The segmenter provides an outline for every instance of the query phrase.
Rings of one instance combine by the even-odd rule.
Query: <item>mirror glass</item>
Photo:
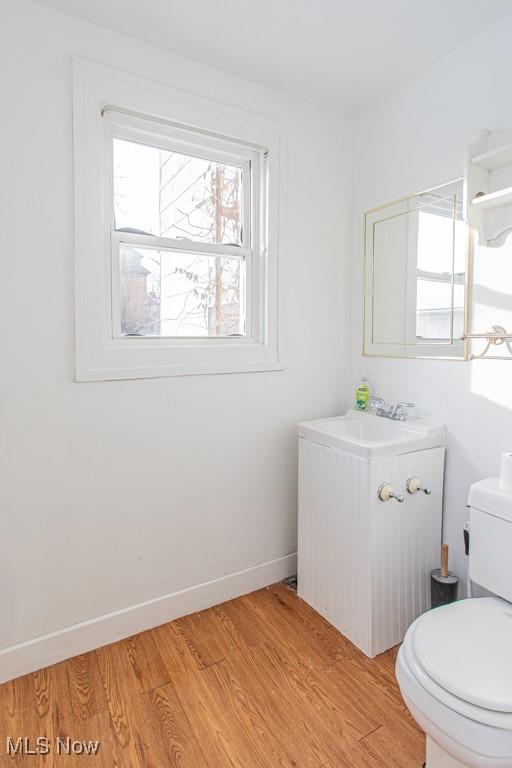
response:
[[[371,355],[410,357],[438,357],[465,358],[465,345],[461,338],[465,328],[466,273],[468,246],[468,228],[463,219],[463,183],[461,179],[386,205],[365,214],[364,354]]]

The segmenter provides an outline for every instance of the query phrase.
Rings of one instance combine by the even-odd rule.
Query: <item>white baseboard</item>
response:
[[[4,649],[0,651],[0,683],[108,644],[150,628],[264,587],[296,573],[297,555],[294,553],[227,576],[172,593],[82,622]]]

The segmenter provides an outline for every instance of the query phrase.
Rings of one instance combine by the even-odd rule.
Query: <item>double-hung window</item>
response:
[[[111,80],[110,70],[82,61],[75,62],[75,145],[77,248],[77,379],[82,380],[143,377],[197,373],[220,373],[278,369],[277,320],[277,221],[279,129],[265,121],[259,126],[253,117],[222,110],[201,99],[178,100],[174,91],[161,87],[158,92],[125,74]]]
[[[109,125],[109,147],[112,151],[112,204],[111,225],[113,308],[113,332],[116,337],[134,336],[179,338],[232,337],[250,337],[257,318],[253,316],[251,281],[253,274],[253,252],[261,248],[262,229],[258,225],[264,155],[239,145],[170,127],[159,130],[158,123],[127,117],[107,108],[103,114]]]

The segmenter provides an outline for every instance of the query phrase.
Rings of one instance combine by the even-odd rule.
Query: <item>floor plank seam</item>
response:
[[[380,724],[368,733],[360,737],[359,742],[360,743],[364,741],[383,727],[383,724]]]
[[[228,661],[227,660],[226,658],[223,658],[201,667],[198,671],[201,672],[205,671],[224,662]]]
[[[151,688],[141,691],[141,695],[143,696],[147,694],[149,694],[160,688],[163,688],[168,686],[169,685],[173,686],[173,682],[172,679],[170,679],[156,685]]]

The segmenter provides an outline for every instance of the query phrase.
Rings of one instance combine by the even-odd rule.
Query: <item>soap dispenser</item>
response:
[[[368,407],[370,396],[370,388],[367,377],[366,373],[363,373],[361,380],[359,384],[356,389],[355,408],[358,410],[364,411],[368,409]]]

